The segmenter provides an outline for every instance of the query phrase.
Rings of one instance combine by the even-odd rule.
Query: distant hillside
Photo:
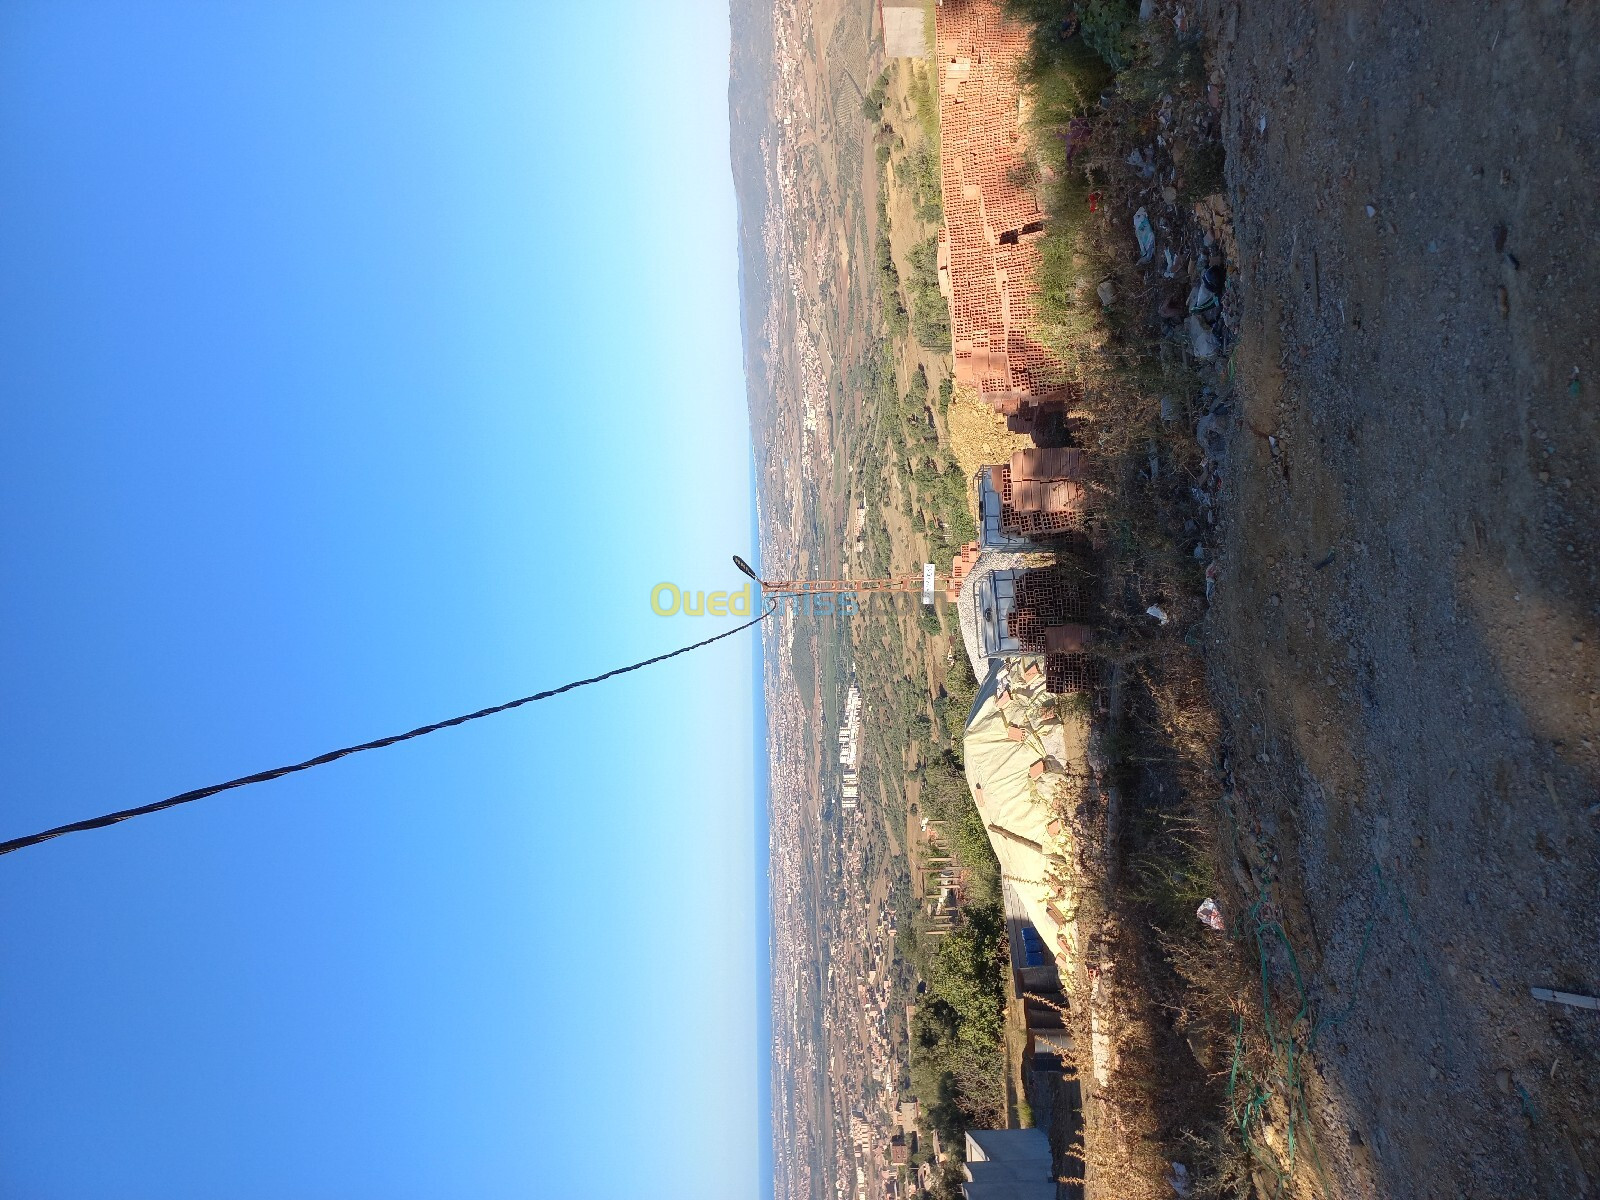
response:
[[[770,99],[772,80],[773,27],[771,7],[767,0],[730,0],[731,45],[729,93],[731,162],[739,213],[739,243],[742,339],[752,426],[758,432],[768,419],[767,349],[764,333],[769,296],[768,264],[762,234],[769,198],[766,170],[760,145],[771,129]]]

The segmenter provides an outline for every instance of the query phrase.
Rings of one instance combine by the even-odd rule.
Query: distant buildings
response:
[[[841,808],[845,811],[854,811],[858,808],[859,790],[859,778],[858,771],[862,708],[862,699],[856,682],[852,680],[847,696],[840,728],[838,732],[839,753],[838,762],[845,768],[841,792]]]

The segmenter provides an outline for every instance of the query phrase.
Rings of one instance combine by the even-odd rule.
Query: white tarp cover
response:
[[[1028,916],[1064,971],[1070,970],[1077,956],[1076,899],[1069,867],[1074,854],[1069,823],[1060,816],[1074,805],[1086,774],[1087,722],[1081,717],[1059,718],[1059,698],[1046,693],[1042,669],[1010,660],[997,664],[979,690],[966,727],[963,750],[967,780],[1005,878],[1022,901]]]

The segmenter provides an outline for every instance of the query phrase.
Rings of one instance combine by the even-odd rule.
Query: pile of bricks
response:
[[[998,0],[945,0],[935,10],[941,140],[941,191],[946,224],[938,239],[939,284],[950,305],[956,380],[974,387],[998,412],[1032,431],[1042,408],[1062,406],[1080,397],[1066,382],[1064,364],[1040,342],[1034,303],[1045,215],[1031,186],[1020,118],[1021,100],[1018,71],[1029,44],[1026,26],[1003,17]]]
[[[1085,624],[1089,614],[1089,605],[1079,584],[1064,567],[1045,567],[1024,572],[1017,580],[1015,604],[1008,622],[1009,632],[1020,641],[1022,653],[1041,654],[1047,651],[1046,628]]]
[[[954,603],[958,601],[964,579],[978,560],[980,553],[979,543],[974,541],[966,543],[952,559],[952,568],[945,594],[947,601]]]
[[[990,467],[991,483],[1001,498],[1001,526],[1004,531],[1034,538],[1049,538],[1081,531],[1084,527],[1084,495],[1081,484],[1065,481],[1075,491],[1070,495],[1055,496],[1047,489],[1041,498],[1036,492],[1019,497],[1019,484],[1037,483],[1042,481],[1014,481],[1010,463]]]
[[[1047,655],[1045,659],[1046,690],[1053,694],[1061,695],[1093,691],[1100,683],[1099,661],[1087,654]]]
[[[1058,567],[1028,571],[1017,580],[1015,605],[1008,623],[1009,632],[1019,640],[1023,653],[1044,655],[1046,690],[1058,695],[1092,690],[1098,682],[1098,662],[1088,652],[1092,635],[1087,623],[1090,607],[1078,583],[1066,570]]]
[[[1021,118],[1019,68],[1028,49],[1028,28],[1003,16],[1000,0],[941,0],[935,11],[938,98],[941,130],[941,190],[946,224],[938,237],[938,283],[950,307],[956,382],[975,388],[1015,433],[1027,434],[1040,446],[1058,446],[1068,438],[1068,408],[1082,400],[1082,388],[1068,381],[1066,365],[1042,343],[1034,306],[1045,217],[1031,183]],[[1096,682],[1095,662],[1088,654],[1087,603],[1067,572],[1054,568],[1026,572],[1016,581],[1016,604],[1007,626],[1027,654],[1043,655],[1047,689],[1059,693],[1089,690]],[[1043,541],[1082,532],[1088,502],[1082,450],[1041,448],[1014,453],[1010,462],[987,467],[989,483],[1001,499],[1000,527],[1003,532]],[[977,560],[978,546],[970,543],[955,556],[946,596],[954,601]]]

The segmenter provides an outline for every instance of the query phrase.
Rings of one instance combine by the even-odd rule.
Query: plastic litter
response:
[[[1192,1184],[1190,1180],[1188,1169],[1185,1164],[1173,1161],[1171,1165],[1171,1171],[1167,1181],[1176,1195],[1185,1200],[1192,1195]]]
[[[1205,572],[1205,595],[1208,602],[1212,599],[1220,569],[1220,565],[1214,560],[1207,568]]]
[[[1155,248],[1155,235],[1150,223],[1146,209],[1141,206],[1134,215],[1133,220],[1134,229],[1140,252],[1139,263],[1149,262],[1153,256]]]
[[[1165,266],[1163,273],[1163,277],[1169,279],[1174,278],[1176,268],[1178,264],[1179,260],[1173,251],[1169,249],[1164,249],[1163,251]]]
[[[1149,149],[1141,150],[1136,149],[1129,154],[1126,160],[1139,174],[1143,179],[1148,180],[1153,178],[1155,174],[1154,158]]]
[[[1191,292],[1188,302],[1188,309],[1190,313],[1198,313],[1217,306],[1218,301],[1216,295],[1203,282]]]
[[[1215,931],[1224,932],[1226,927],[1219,907],[1214,899],[1208,898],[1201,903],[1196,912],[1196,916],[1204,924]]]
[[[1169,623],[1170,618],[1163,609],[1155,605],[1151,605],[1146,610],[1146,614],[1157,620],[1160,625],[1164,626]]]
[[[1208,360],[1216,356],[1220,347],[1217,339],[1199,315],[1191,314],[1184,325],[1189,337],[1192,351],[1199,360]]]
[[[1530,989],[1533,998],[1548,1002],[1594,1011],[1600,1011],[1600,998],[1539,987],[1534,987]]]
[[[1203,286],[1216,295],[1220,295],[1225,287],[1226,279],[1226,266],[1209,266],[1201,273],[1201,281]]]
[[[1103,308],[1110,308],[1115,298],[1115,290],[1111,279],[1102,281],[1097,287],[1096,292]]]
[[[1178,414],[1175,399],[1170,395],[1161,395],[1160,400],[1160,417],[1163,422],[1170,422],[1176,419]]]
[[[1155,0],[1141,0],[1138,19],[1142,23],[1148,22],[1154,17],[1156,9]]]

